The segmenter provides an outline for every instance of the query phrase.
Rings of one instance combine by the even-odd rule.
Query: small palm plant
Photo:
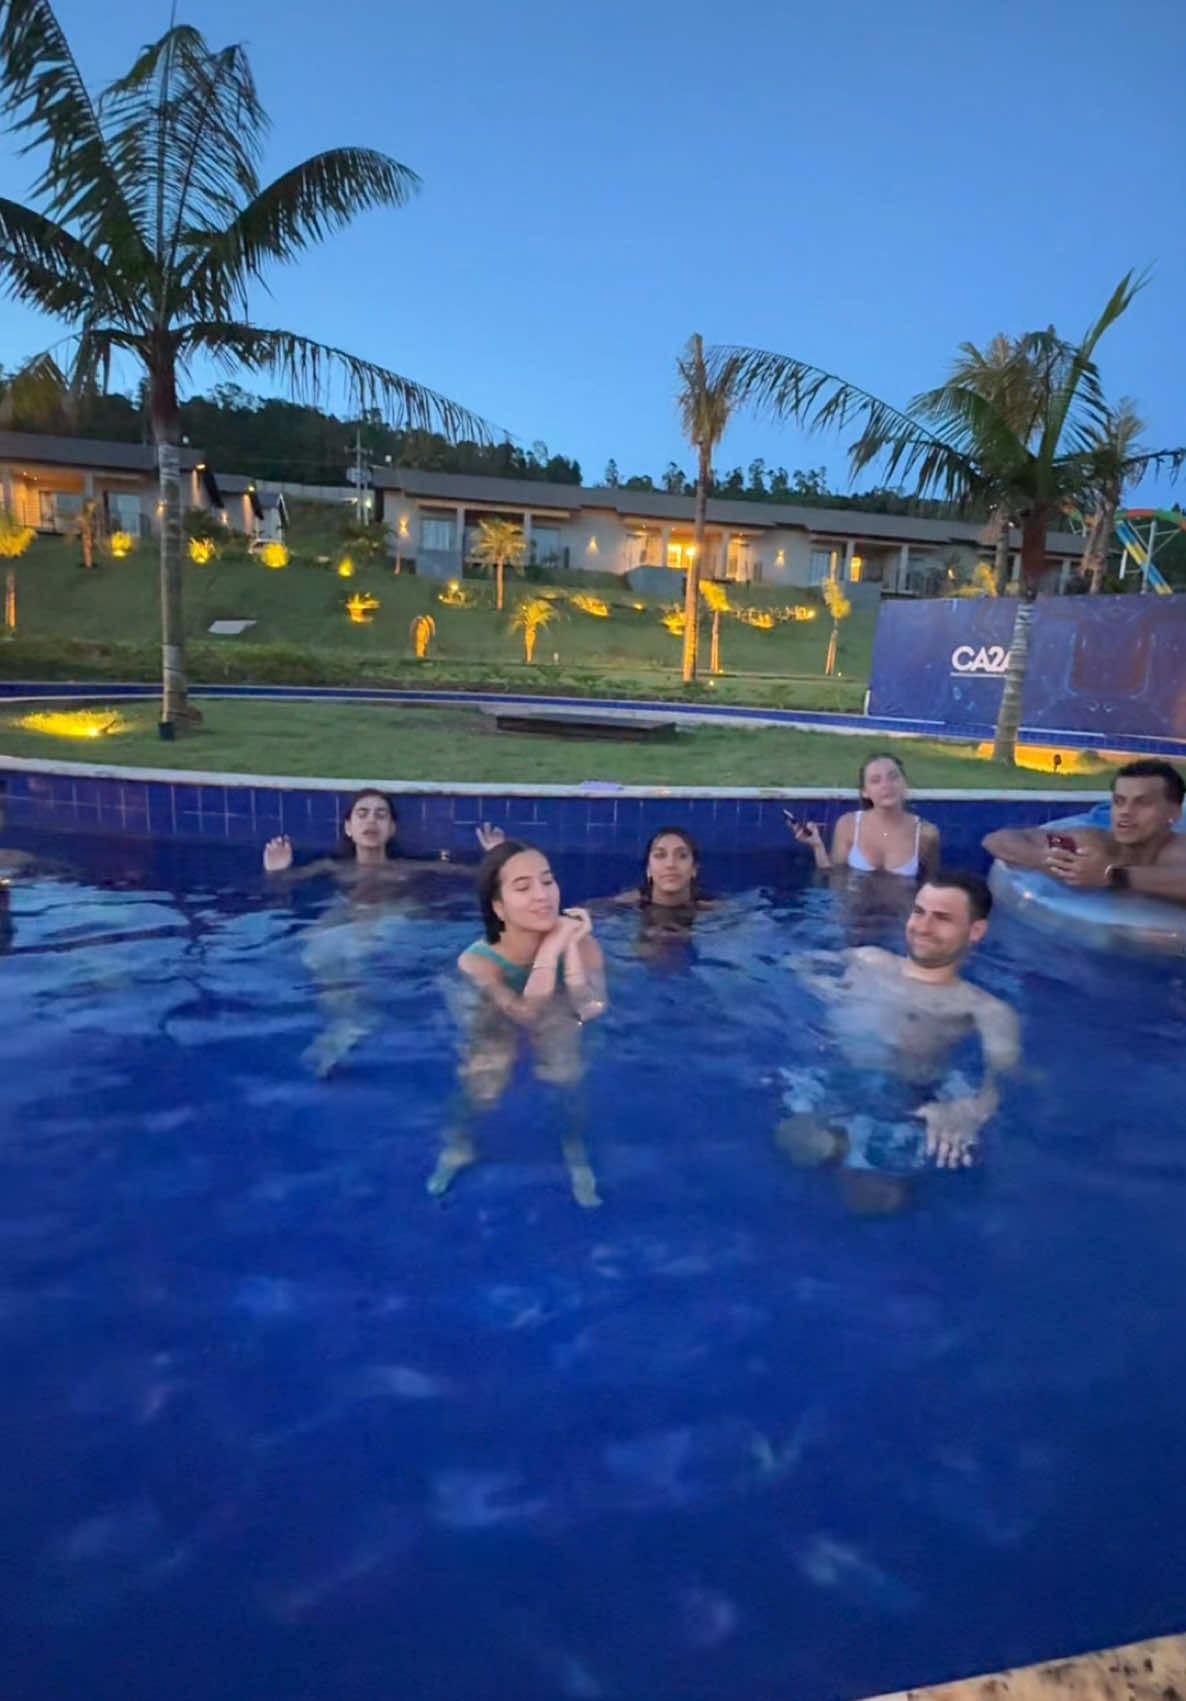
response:
[[[832,620],[832,626],[825,664],[825,676],[832,676],[836,670],[840,624],[851,614],[852,604],[841,585],[834,575],[825,581],[822,588],[825,603]]]
[[[507,566],[521,573],[527,564],[528,550],[525,534],[522,527],[509,521],[495,519],[479,523],[478,537],[472,552],[472,559],[486,571],[494,570],[496,586],[496,609],[501,612],[504,604],[504,571]]]
[[[94,498],[85,499],[69,530],[78,537],[81,545],[84,568],[90,570],[94,568],[96,547],[102,536],[103,511],[100,503]]]
[[[435,621],[429,614],[419,614],[412,619],[409,630],[416,659],[424,659],[436,631]]]
[[[543,598],[529,598],[520,602],[511,621],[511,631],[522,631],[526,663],[532,664],[538,633],[559,618],[560,612],[555,605]]]
[[[33,528],[23,525],[17,521],[8,509],[0,507],[0,559],[17,559],[25,553],[35,536]]]
[[[713,675],[721,673],[720,656],[720,623],[721,615],[729,611],[730,607],[727,591],[724,586],[713,581],[704,581],[700,587],[701,595],[712,616],[710,659],[710,670]]]

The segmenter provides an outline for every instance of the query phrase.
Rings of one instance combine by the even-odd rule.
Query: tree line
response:
[[[576,458],[553,453],[540,441],[526,448],[508,440],[487,444],[466,440],[451,442],[439,432],[392,429],[375,409],[354,419],[279,397],[261,397],[231,382],[179,404],[180,435],[204,451],[216,469],[241,471],[265,481],[345,487],[354,458],[357,433],[365,463],[458,474],[581,485],[583,469]],[[940,517],[948,510],[945,504],[879,485],[854,495],[830,489],[826,467],[789,470],[755,458],[746,469],[736,466],[712,479],[711,494],[728,500],[853,508],[879,513]],[[132,443],[151,442],[151,425],[144,399],[119,392],[95,393],[76,404],[45,407],[12,394],[0,368],[0,421],[11,429],[77,435],[97,440]],[[616,460],[610,458],[601,482],[611,488],[692,496],[696,482],[672,461],[657,480],[648,474],[620,475]]]

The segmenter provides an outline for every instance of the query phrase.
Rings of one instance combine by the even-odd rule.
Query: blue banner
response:
[[[1049,733],[1074,732],[1186,739],[1186,596],[1080,596],[1039,598],[1035,608],[1022,716],[1025,728]],[[1017,603],[1014,597],[882,602],[875,639],[869,705],[870,715],[935,723],[936,729],[979,730],[994,723],[999,709]]]

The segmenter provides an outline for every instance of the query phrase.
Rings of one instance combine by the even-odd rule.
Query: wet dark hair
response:
[[[1167,761],[1154,758],[1143,758],[1129,763],[1119,768],[1113,777],[1113,790],[1117,779],[1123,778],[1159,778],[1163,781],[1168,799],[1181,807],[1186,796],[1186,782],[1180,772]]]
[[[690,891],[690,902],[695,903],[703,897],[699,883],[698,872],[700,857],[699,847],[690,832],[678,826],[664,826],[653,833],[645,848],[640,883],[641,902],[645,905],[651,902],[653,883],[648,873],[650,856],[657,841],[664,836],[676,836],[687,846],[698,871],[693,874]]]
[[[515,840],[505,839],[487,853],[479,866],[476,878],[477,892],[487,943],[495,944],[504,932],[504,923],[495,911],[494,904],[500,893],[503,868],[514,855],[538,848]]]
[[[889,751],[876,751],[867,756],[862,763],[859,772],[858,784],[860,808],[867,809],[872,807],[871,801],[864,794],[865,777],[869,766],[878,761],[887,760],[893,762],[905,780],[907,776],[904,764],[897,755]]]
[[[968,871],[941,868],[918,883],[920,888],[930,886],[942,889],[959,889],[967,896],[971,921],[988,920],[993,906],[993,897],[987,882],[980,875]]]
[[[358,791],[349,799],[344,816],[338,845],[334,854],[339,859],[351,860],[357,857],[357,847],[354,841],[345,831],[345,822],[349,818],[357,804],[365,798],[375,797],[384,802],[389,809],[394,827],[398,825],[398,811],[392,798],[377,788],[366,787]],[[393,833],[386,843],[384,849],[386,857],[391,858],[398,854],[395,848],[395,834]]]

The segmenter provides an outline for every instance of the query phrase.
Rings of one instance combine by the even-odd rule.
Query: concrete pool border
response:
[[[1039,1701],[1048,1701],[1052,1695],[1066,1697],[1068,1701],[1182,1701],[1186,1694],[1186,1635],[1169,1635],[966,1679],[954,1680],[879,1696],[873,1701]]]
[[[348,778],[287,776],[140,768],[111,764],[0,756],[0,803],[11,825],[39,830],[231,845],[261,844],[281,832],[289,835],[300,852],[323,849],[335,842],[349,796],[367,785],[383,790],[398,800],[401,846],[412,855],[474,854],[474,828],[486,820],[549,851],[638,853],[654,830],[674,820],[687,827],[706,852],[786,851],[790,843],[783,810],[791,802],[811,804],[812,817],[828,827],[854,800],[851,788],[731,788],[630,786],[600,782],[575,785],[493,785],[396,780],[375,774]],[[1107,795],[1098,789],[995,791],[919,789],[913,798],[942,832],[950,854],[969,857],[990,825],[1005,821],[1031,826],[1089,808]]]

